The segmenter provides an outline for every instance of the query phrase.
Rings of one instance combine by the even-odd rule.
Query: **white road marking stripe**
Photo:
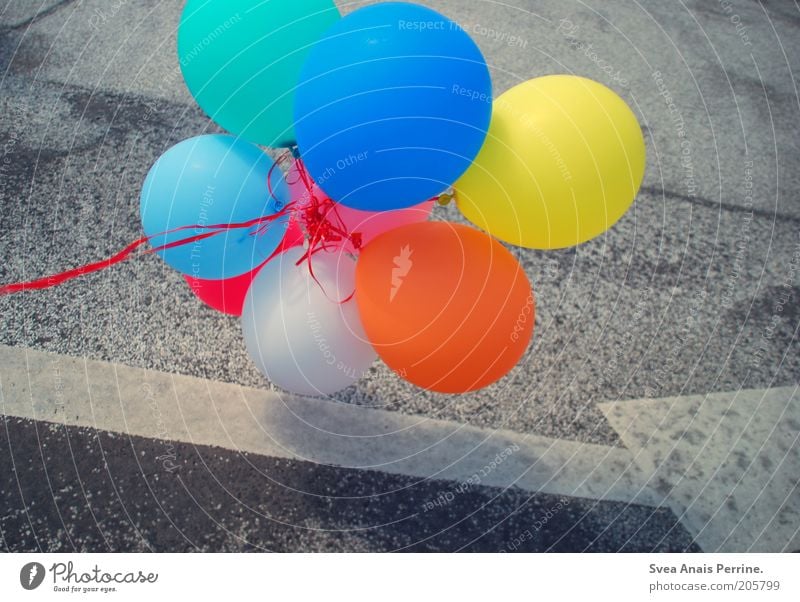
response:
[[[462,483],[448,488],[451,492],[471,486],[518,487],[528,491],[658,506],[664,499],[646,485],[629,452],[624,449],[472,427],[456,423],[314,399],[302,399],[229,384],[0,345],[0,411],[7,415],[234,450],[352,468],[370,469],[415,477],[445,479]]]

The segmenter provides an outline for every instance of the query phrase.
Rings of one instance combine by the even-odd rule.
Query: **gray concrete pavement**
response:
[[[800,279],[800,100],[796,78],[800,70],[800,8],[787,2],[594,2],[442,0],[424,3],[458,20],[481,46],[492,69],[496,94],[534,76],[566,71],[597,79],[619,92],[634,108],[647,136],[648,166],[642,192],[630,213],[605,236],[568,252],[517,252],[536,288],[538,315],[533,347],[509,377],[484,391],[457,397],[419,392],[376,365],[371,377],[335,397],[339,401],[408,414],[598,445],[624,445],[597,403],[795,385],[800,377],[798,286]],[[104,257],[139,235],[138,193],[145,174],[158,155],[178,140],[216,129],[194,104],[183,86],[176,61],[174,34],[181,3],[144,0],[133,2],[9,0],[0,10],[0,208],[0,281],[32,278]],[[178,275],[150,256],[53,290],[0,299],[0,343],[261,388],[269,387],[246,358],[237,321],[214,313],[195,300]],[[458,220],[457,210],[448,206],[438,216]],[[363,3],[339,4],[345,12]]]

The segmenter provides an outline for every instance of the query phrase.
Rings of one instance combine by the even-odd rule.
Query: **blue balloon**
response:
[[[477,45],[459,25],[429,8],[404,2],[389,2],[361,8],[335,23],[312,49],[303,68],[295,97],[295,128],[300,154],[312,177],[332,199],[355,209],[374,211],[397,209],[423,202],[448,188],[472,164],[486,137],[492,110],[492,91],[489,70]]]
[[[147,236],[158,235],[150,241],[154,248],[209,231],[202,226],[240,223],[276,213],[289,202],[289,191],[281,170],[276,166],[271,175],[272,196],[267,182],[273,162],[258,146],[228,135],[204,135],[183,141],[166,151],[150,169],[142,189],[140,206],[143,229]],[[227,279],[250,271],[265,261],[283,240],[288,224],[288,216],[279,216],[264,231],[256,233],[257,227],[232,229],[208,238],[157,252],[169,265],[182,273],[201,279]],[[198,227],[163,235],[167,231],[186,226]]]

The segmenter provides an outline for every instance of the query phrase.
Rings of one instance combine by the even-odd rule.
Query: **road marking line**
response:
[[[528,491],[658,506],[664,498],[647,487],[629,452],[625,449],[474,427],[457,423],[315,399],[298,398],[241,386],[14,347],[0,346],[0,411],[6,415],[201,445],[218,446],[230,450],[424,478],[444,479],[461,482],[461,488],[473,486],[518,487]]]

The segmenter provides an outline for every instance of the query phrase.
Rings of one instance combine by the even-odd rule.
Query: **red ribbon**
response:
[[[280,209],[277,213],[240,223],[205,225],[187,225],[147,237],[143,237],[131,243],[117,253],[106,259],[32,281],[12,283],[0,287],[0,296],[31,290],[42,290],[57,286],[79,277],[100,271],[130,259],[138,249],[155,238],[187,230],[204,231],[145,251],[141,255],[146,255],[196,242],[235,229],[255,228],[251,235],[262,235],[272,222],[293,212],[297,205],[297,201],[292,201]],[[319,198],[314,191],[314,184],[301,161],[296,160],[293,165],[309,195],[309,201],[296,216],[305,228],[309,241],[307,251],[296,264],[308,263],[309,272],[316,283],[323,288],[313,271],[312,256],[318,252],[332,248],[331,243],[350,240],[356,250],[360,248],[360,235],[348,233],[336,209],[335,203],[327,197]],[[272,176],[279,163],[290,157],[290,153],[285,153],[271,166],[267,179],[270,197],[277,200],[272,187]],[[333,215],[339,223],[332,223],[328,215]],[[267,263],[276,255],[277,251],[260,265]],[[344,303],[353,298],[352,294],[340,303]]]
[[[357,252],[362,246],[361,233],[349,232],[338,212],[336,202],[324,195],[318,195],[315,191],[315,185],[302,162],[295,158],[292,165],[308,195],[308,203],[298,208],[299,201],[293,200],[280,209],[277,213],[240,223],[184,226],[148,237],[142,237],[107,259],[32,281],[14,283],[0,286],[0,296],[16,293],[26,290],[41,290],[51,288],[85,275],[97,272],[130,259],[139,248],[155,238],[187,230],[207,230],[201,233],[144,251],[142,256],[188,244],[211,237],[230,230],[257,227],[250,235],[259,235],[264,233],[272,221],[291,214],[301,223],[306,232],[308,244],[307,249],[296,265],[306,262],[312,279],[325,291],[314,273],[312,258],[316,253],[339,248],[348,240]],[[272,174],[279,164],[292,156],[288,150],[271,165],[267,180],[270,198],[276,198],[271,183]],[[353,298],[354,292],[338,303],[345,303]],[[277,250],[264,264],[277,255]]]
[[[296,215],[306,231],[308,244],[306,252],[295,264],[299,266],[306,261],[310,275],[314,281],[323,291],[327,298],[327,293],[314,273],[312,257],[319,252],[341,248],[344,241],[349,241],[357,252],[361,247],[361,234],[357,232],[349,233],[337,209],[337,203],[325,195],[317,195],[314,189],[318,190],[301,160],[295,159],[292,165],[308,195],[308,202],[296,211]],[[353,298],[355,291],[337,303],[344,304]],[[284,154],[278,161],[284,160],[290,155]],[[286,182],[293,185],[298,182]]]
[[[210,230],[201,233],[144,251],[141,255],[147,255],[208,238],[230,230],[260,226],[250,235],[256,235],[260,233],[266,224],[289,214],[293,207],[293,203],[289,203],[279,212],[240,223],[229,224],[199,225],[184,226],[147,237],[143,237],[131,243],[113,256],[98,262],[92,263],[70,270],[32,281],[15,283],[0,286],[0,295],[12,294],[26,290],[41,290],[54,287],[81,276],[97,272],[130,259],[138,248],[155,238],[187,230]]]

